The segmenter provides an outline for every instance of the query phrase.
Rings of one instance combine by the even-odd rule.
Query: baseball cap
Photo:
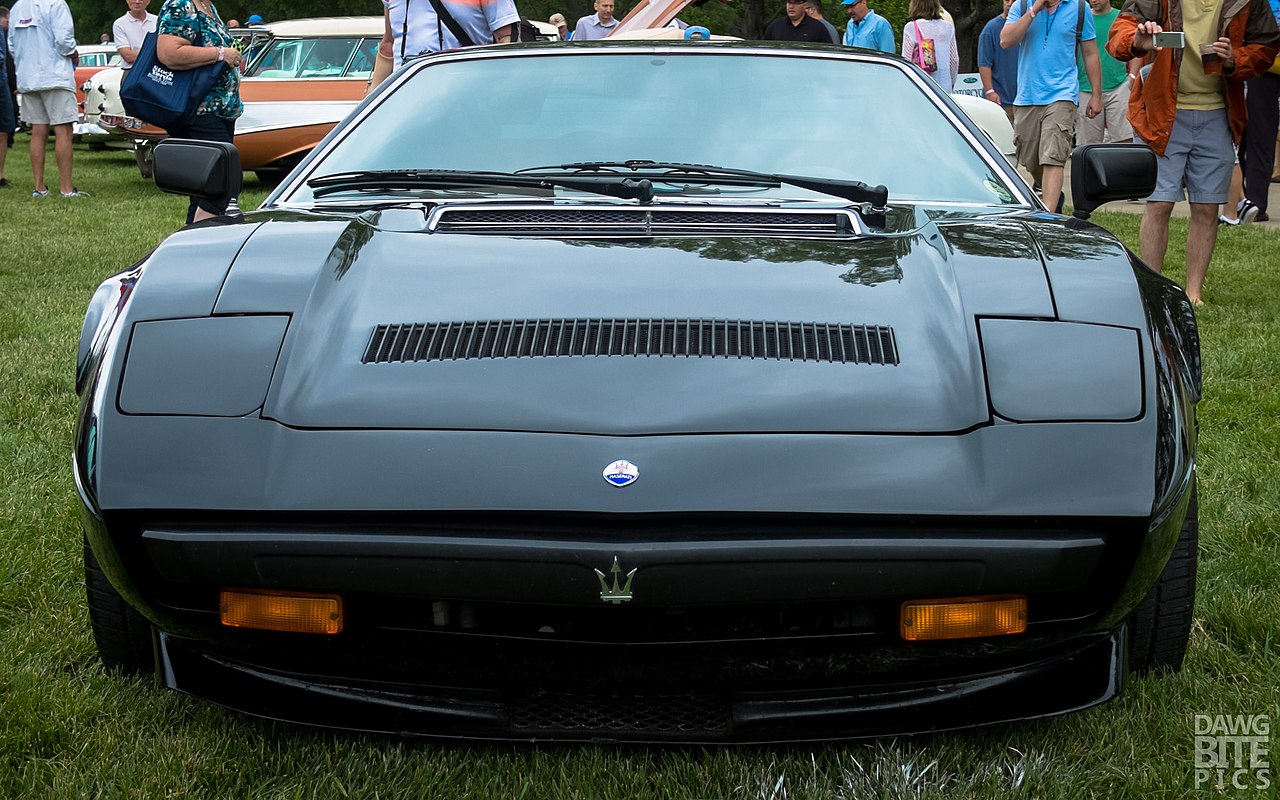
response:
[[[842,0],[841,5],[846,6],[853,5],[864,0]]]
[[[263,19],[260,15],[254,14],[246,19],[246,24],[250,24],[263,23]]]

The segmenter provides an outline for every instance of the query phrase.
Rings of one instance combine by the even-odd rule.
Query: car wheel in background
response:
[[[264,184],[273,186],[278,184],[312,151],[308,151],[287,156],[254,171],[254,175]]]
[[[154,670],[154,661],[151,624],[125,601],[111,584],[102,570],[87,541],[84,541],[85,582],[89,615],[94,638],[102,661],[108,671],[128,675],[150,675]]]
[[[1134,673],[1144,674],[1164,669],[1177,672],[1182,666],[1188,645],[1192,625],[1196,578],[1198,532],[1198,504],[1196,487],[1193,482],[1186,516],[1177,544],[1158,581],[1134,611],[1130,623],[1130,668]]]

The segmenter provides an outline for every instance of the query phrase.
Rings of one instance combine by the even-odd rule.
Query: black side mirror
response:
[[[1146,198],[1155,191],[1157,177],[1157,156],[1146,144],[1094,144],[1077,146],[1071,156],[1071,192],[1075,218],[1087,220],[1091,213],[1103,204],[1110,201]]]
[[[240,194],[243,180],[242,170],[238,152],[233,144],[223,142],[169,138],[154,147],[154,180],[158,188],[166,192],[213,201],[233,200]]]

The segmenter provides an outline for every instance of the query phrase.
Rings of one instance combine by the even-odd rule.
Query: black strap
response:
[[[475,46],[475,43],[457,21],[445,8],[441,0],[429,0],[439,19],[445,25],[458,41],[460,46],[465,47]],[[407,5],[406,7],[406,21],[407,19]]]

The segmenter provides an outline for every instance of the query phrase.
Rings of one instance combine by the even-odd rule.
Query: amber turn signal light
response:
[[[335,595],[257,591],[251,590],[221,590],[220,595],[220,616],[222,624],[227,626],[276,631],[323,634],[338,634],[343,628],[342,599]]]
[[[1027,600],[1025,596],[999,596],[906,601],[902,604],[900,618],[900,633],[903,640],[914,641],[959,639],[1023,633],[1026,629],[1027,617]]]

